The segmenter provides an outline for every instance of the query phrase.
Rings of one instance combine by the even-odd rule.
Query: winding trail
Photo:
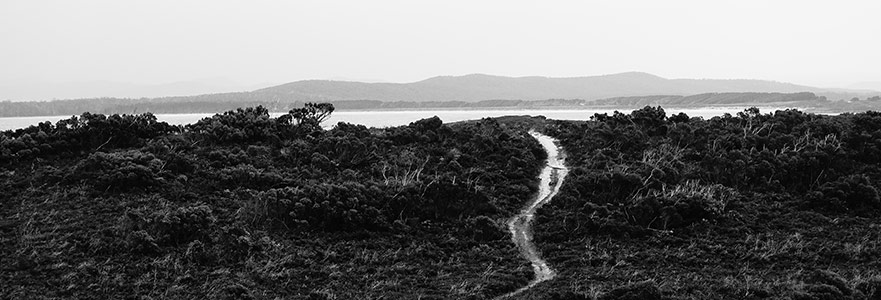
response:
[[[511,293],[502,296],[497,299],[502,299],[515,296],[531,288],[537,284],[551,279],[556,275],[548,264],[541,258],[539,253],[532,241],[533,236],[531,226],[536,210],[544,204],[550,201],[558,192],[568,171],[564,164],[565,156],[556,144],[556,140],[551,137],[535,131],[530,131],[531,135],[538,140],[548,154],[546,165],[540,173],[539,193],[523,210],[508,222],[508,228],[512,235],[512,239],[519,249],[524,257],[531,262],[535,275],[534,279],[527,285]]]

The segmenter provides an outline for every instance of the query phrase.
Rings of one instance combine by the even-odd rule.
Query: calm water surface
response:
[[[594,113],[612,113],[616,109],[586,109],[582,110],[435,110],[413,111],[335,111],[325,124],[332,125],[342,122],[357,124],[362,124],[369,127],[384,127],[404,125],[417,120],[434,116],[438,116],[445,122],[450,122],[479,119],[486,117],[495,117],[515,115],[526,115],[537,116],[542,115],[550,119],[569,120],[588,120]],[[71,116],[43,116],[41,117],[20,117],[0,118],[0,130],[5,130],[23,128],[45,121],[55,122],[59,120],[68,118]],[[690,116],[697,116],[709,118],[727,113],[735,114],[742,111],[748,107],[714,107],[710,108],[680,109],[664,109],[669,114],[684,112]],[[193,123],[203,118],[212,116],[214,114],[157,114],[157,119],[172,124],[188,124]],[[763,113],[783,108],[761,108]],[[284,113],[272,113],[273,118]],[[629,114],[629,109],[618,109]]]

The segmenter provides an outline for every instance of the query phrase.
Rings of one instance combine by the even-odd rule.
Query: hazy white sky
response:
[[[88,1],[0,0],[0,80],[86,81],[105,80],[152,84],[206,78],[226,78],[246,85],[320,78],[376,79],[394,82],[412,82],[438,75],[481,73],[511,76],[536,75],[558,77],[596,75],[630,71],[643,71],[670,78],[744,78],[767,79],[819,86],[838,86],[867,81],[881,81],[881,1],[775,1],[771,0],[693,1],[473,1],[381,1],[224,1],[210,0]]]

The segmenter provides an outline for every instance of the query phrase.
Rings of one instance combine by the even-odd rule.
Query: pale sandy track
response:
[[[532,241],[532,231],[531,226],[536,210],[544,204],[550,201],[558,192],[568,171],[564,163],[565,157],[556,144],[556,140],[550,137],[534,131],[530,131],[531,135],[536,138],[548,154],[546,165],[541,171],[540,176],[539,192],[520,213],[513,217],[508,223],[508,228],[512,235],[512,240],[518,247],[525,258],[530,261],[534,270],[534,278],[525,286],[513,292],[500,297],[502,299],[515,296],[531,288],[537,284],[552,279],[555,275],[553,269],[541,257]]]

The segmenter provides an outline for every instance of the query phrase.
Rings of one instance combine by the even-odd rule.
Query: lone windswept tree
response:
[[[303,108],[292,109],[289,113],[293,119],[294,124],[299,125],[317,125],[329,118],[332,113],[335,109],[331,103],[306,103]]]
[[[314,131],[321,128],[319,124],[329,118],[335,108],[331,103],[306,103],[303,107],[290,110],[289,113],[281,116],[277,119],[279,123],[284,124],[293,125],[296,132],[303,133],[313,132]]]

